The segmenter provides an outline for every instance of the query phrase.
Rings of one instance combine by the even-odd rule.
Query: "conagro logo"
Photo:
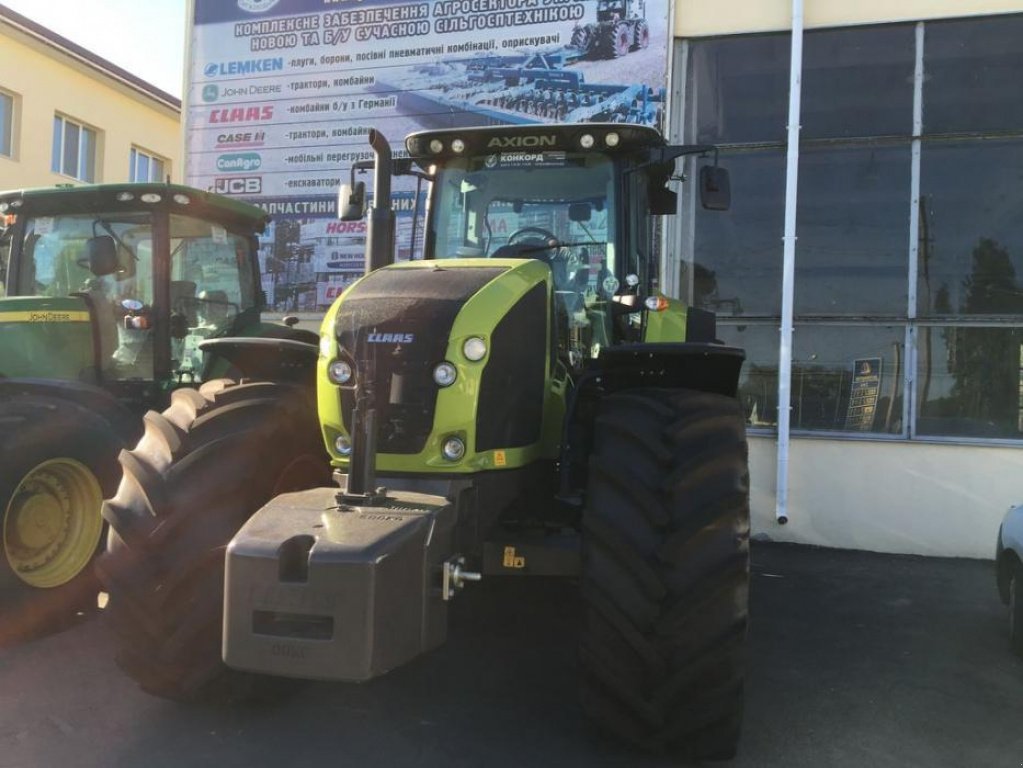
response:
[[[262,163],[261,157],[258,153],[250,152],[248,153],[233,153],[220,155],[216,161],[216,167],[218,171],[225,172],[247,172],[257,170],[261,167]]]

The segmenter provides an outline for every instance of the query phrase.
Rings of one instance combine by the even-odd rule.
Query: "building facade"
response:
[[[0,190],[62,184],[181,179],[180,100],[0,4],[0,97]]]
[[[805,0],[798,86],[801,97],[797,195],[789,203],[796,225],[787,471],[778,464],[783,257],[793,4],[787,0],[677,0],[670,132],[676,142],[716,144],[731,175],[732,207],[728,213],[705,212],[686,194],[664,256],[665,289],[718,314],[719,337],[748,351],[740,390],[749,425],[754,533],[782,540],[882,551],[991,558],[998,525],[1007,506],[1023,498],[1023,110],[1023,2],[912,0],[896,3]],[[788,524],[778,524],[779,486],[788,483],[782,499]]]

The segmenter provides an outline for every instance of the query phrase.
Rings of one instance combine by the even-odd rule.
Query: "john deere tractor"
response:
[[[181,186],[150,184],[41,189],[0,194],[0,447],[0,641],[30,634],[96,598],[97,586],[90,563],[103,540],[102,500],[115,492],[122,473],[117,458],[122,447],[136,444],[143,431],[148,408],[164,409],[176,391],[203,413],[231,392],[247,390],[218,380],[225,374],[286,382],[271,386],[290,402],[313,390],[316,335],[260,322],[261,295],[256,235],[263,230],[267,217],[258,208]]]
[[[176,449],[197,427],[185,399],[151,422],[131,461],[144,468],[106,504],[107,516],[128,547],[121,555],[104,557],[126,577],[108,584],[122,667],[149,691],[176,699],[197,695],[228,672],[346,681],[368,681],[443,643],[449,602],[471,581],[494,577],[562,576],[579,581],[585,611],[580,644],[582,703],[590,718],[641,747],[720,757],[734,753],[740,728],[748,582],[748,477],[744,420],[735,394],[744,353],[716,342],[714,317],[661,295],[657,288],[655,217],[676,212],[675,193],[666,187],[681,155],[710,152],[710,147],[668,146],[653,128],[602,123],[432,131],[406,138],[407,159],[395,160],[381,134],[370,133],[376,168],[368,247],[370,271],[334,303],[321,326],[317,378],[319,422],[338,485],[281,495],[259,509],[245,507],[248,485],[262,482],[263,465],[223,450],[206,468],[216,481],[185,468],[189,455]],[[405,174],[430,185],[423,260],[394,264],[394,214],[389,208],[392,175]],[[707,162],[698,175],[705,208],[726,208],[729,185],[724,171]],[[338,206],[347,219],[365,215],[367,191],[354,172]],[[259,432],[266,451],[278,438],[269,426]],[[194,480],[213,496],[209,499],[187,487]]]

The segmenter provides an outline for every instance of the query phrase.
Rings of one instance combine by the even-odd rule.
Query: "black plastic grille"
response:
[[[506,270],[498,267],[472,268],[446,268],[439,265],[432,269],[382,269],[370,275],[346,293],[337,317],[336,331],[340,347],[354,360],[358,378],[365,371],[369,361],[375,366],[375,396],[378,424],[378,451],[382,453],[415,454],[422,451],[433,427],[438,386],[432,381],[432,369],[443,360],[454,321],[465,302],[485,285]],[[351,427],[355,396],[351,390],[342,390],[342,411],[345,424]]]
[[[476,452],[534,444],[541,438],[548,334],[547,282],[541,282],[525,294],[499,323],[492,336],[489,360],[482,376],[477,416]]]

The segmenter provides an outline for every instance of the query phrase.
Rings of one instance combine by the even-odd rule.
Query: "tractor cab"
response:
[[[675,213],[675,194],[664,187],[673,174],[674,159],[682,154],[705,152],[705,147],[669,147],[655,130],[636,126],[587,124],[579,125],[429,132],[408,137],[407,148],[412,159],[432,182],[423,258],[439,261],[459,259],[537,259],[551,269],[559,358],[573,371],[599,356],[601,349],[620,343],[643,341],[647,299],[658,305],[655,213]]]
[[[206,339],[237,334],[246,326],[257,322],[261,301],[255,234],[262,231],[267,218],[260,209],[185,187],[156,184],[127,184],[30,190],[0,194],[0,212],[6,226],[0,239],[0,375],[7,378],[48,378],[99,385],[125,398],[148,400],[155,391],[202,380],[205,358],[198,345]]]

